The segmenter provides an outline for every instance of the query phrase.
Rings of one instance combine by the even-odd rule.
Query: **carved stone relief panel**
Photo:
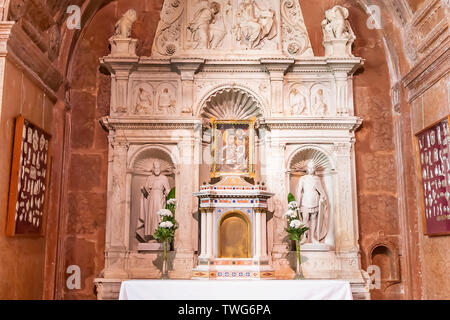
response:
[[[334,116],[336,112],[331,99],[331,92],[329,85],[321,83],[292,83],[288,89],[285,104],[286,105],[285,114],[290,116],[299,117],[305,116],[312,117]]]
[[[156,114],[171,115],[177,114],[177,101],[176,96],[177,98],[176,88],[173,84],[169,83],[161,83],[157,88],[156,93],[157,91],[156,98]]]
[[[174,115],[179,114],[177,99],[178,95],[178,83],[174,82],[150,82],[140,80],[142,81],[136,81],[132,84],[131,113],[137,115]]]
[[[133,92],[133,97],[132,110],[133,114],[155,114],[154,97],[154,89],[152,85],[148,83],[143,82],[135,86]]]

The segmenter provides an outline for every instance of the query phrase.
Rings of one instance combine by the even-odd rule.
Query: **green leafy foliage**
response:
[[[288,219],[286,231],[289,235],[289,240],[301,242],[303,235],[310,229],[304,225],[303,225],[299,228],[297,228],[291,227],[291,222],[295,220],[299,220],[301,221],[300,217],[300,213],[298,208],[291,208],[289,209],[296,212],[295,218],[290,216],[289,215]],[[295,202],[296,200],[293,194],[289,192],[288,199],[288,204]]]
[[[294,201],[296,201],[294,195],[291,193],[289,193],[288,198],[288,203],[290,203]]]
[[[171,222],[174,227],[168,228],[164,228],[159,226],[156,230],[153,236],[157,241],[161,243],[165,242],[172,243],[175,237],[175,232],[178,228],[178,224],[175,218],[176,207],[175,192],[175,187],[169,193],[166,198],[166,209],[172,213],[172,217],[166,216],[162,217],[162,222]]]

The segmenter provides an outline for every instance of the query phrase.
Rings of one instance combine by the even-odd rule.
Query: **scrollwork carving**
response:
[[[298,2],[293,0],[284,0],[281,7],[282,21],[282,29],[283,45],[284,51],[293,56],[313,56],[312,49],[300,6]]]
[[[153,46],[153,55],[172,56],[177,52],[180,46],[181,28],[182,23],[181,21],[181,17],[184,10],[184,4],[179,0],[166,0],[160,15],[160,19]]]

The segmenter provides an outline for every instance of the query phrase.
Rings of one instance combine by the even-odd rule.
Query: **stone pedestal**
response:
[[[109,40],[111,47],[111,55],[109,56],[116,57],[136,57],[136,49],[138,44],[138,40],[137,39],[127,38],[119,38],[113,37]]]

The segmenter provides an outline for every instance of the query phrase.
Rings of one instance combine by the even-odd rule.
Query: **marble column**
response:
[[[266,66],[270,76],[271,86],[271,104],[272,116],[284,116],[284,98],[283,94],[284,90],[284,76],[286,72],[290,65],[294,63],[294,60],[280,59],[282,60],[262,59],[261,63]]]
[[[108,56],[101,59],[102,65],[106,66],[110,72],[112,80],[111,85],[111,102],[110,100],[112,114],[118,114],[132,112],[132,110],[128,110],[129,105],[128,100],[130,92],[129,91],[129,81],[130,75],[139,59],[138,57],[131,57],[119,58],[111,56]]]
[[[123,278],[128,276],[125,270],[125,259],[129,244],[129,240],[127,236],[129,233],[129,221],[125,220],[130,218],[126,206],[127,160],[128,144],[123,142],[114,141],[113,133],[109,135],[110,145],[108,176],[108,195],[107,210],[106,229],[105,264],[106,268],[103,272],[106,277],[116,277]]]
[[[201,210],[201,253],[199,258],[203,259],[207,257],[207,214],[206,210]]]
[[[335,148],[336,164],[338,191],[338,204],[335,221],[336,225],[336,251],[352,251],[357,250],[358,244],[358,224],[357,207],[356,184],[354,156],[354,143],[353,139],[349,142],[343,143],[335,143],[334,148]]]
[[[338,115],[345,116],[349,115],[348,100],[348,75],[347,71],[336,71],[334,74],[335,79],[336,83],[336,109]]]
[[[178,147],[180,156],[179,173],[176,183],[176,196],[178,203],[176,218],[180,228],[176,231],[175,244],[175,248],[177,252],[193,252],[193,246],[191,233],[193,222],[194,205],[193,198],[193,193],[195,192],[193,183],[186,183],[187,181],[192,182],[194,179],[194,174],[195,170],[193,162],[194,142],[192,139],[185,139],[178,143]]]
[[[204,59],[172,59],[171,62],[178,70],[180,74],[182,87],[182,113],[192,115],[193,111],[194,89],[194,77],[196,73],[204,62]]]
[[[214,259],[214,223],[213,218],[214,212],[211,208],[210,210],[208,210],[206,215],[207,217],[207,230],[206,237],[207,241],[206,245],[207,251],[207,258],[210,259]]]

